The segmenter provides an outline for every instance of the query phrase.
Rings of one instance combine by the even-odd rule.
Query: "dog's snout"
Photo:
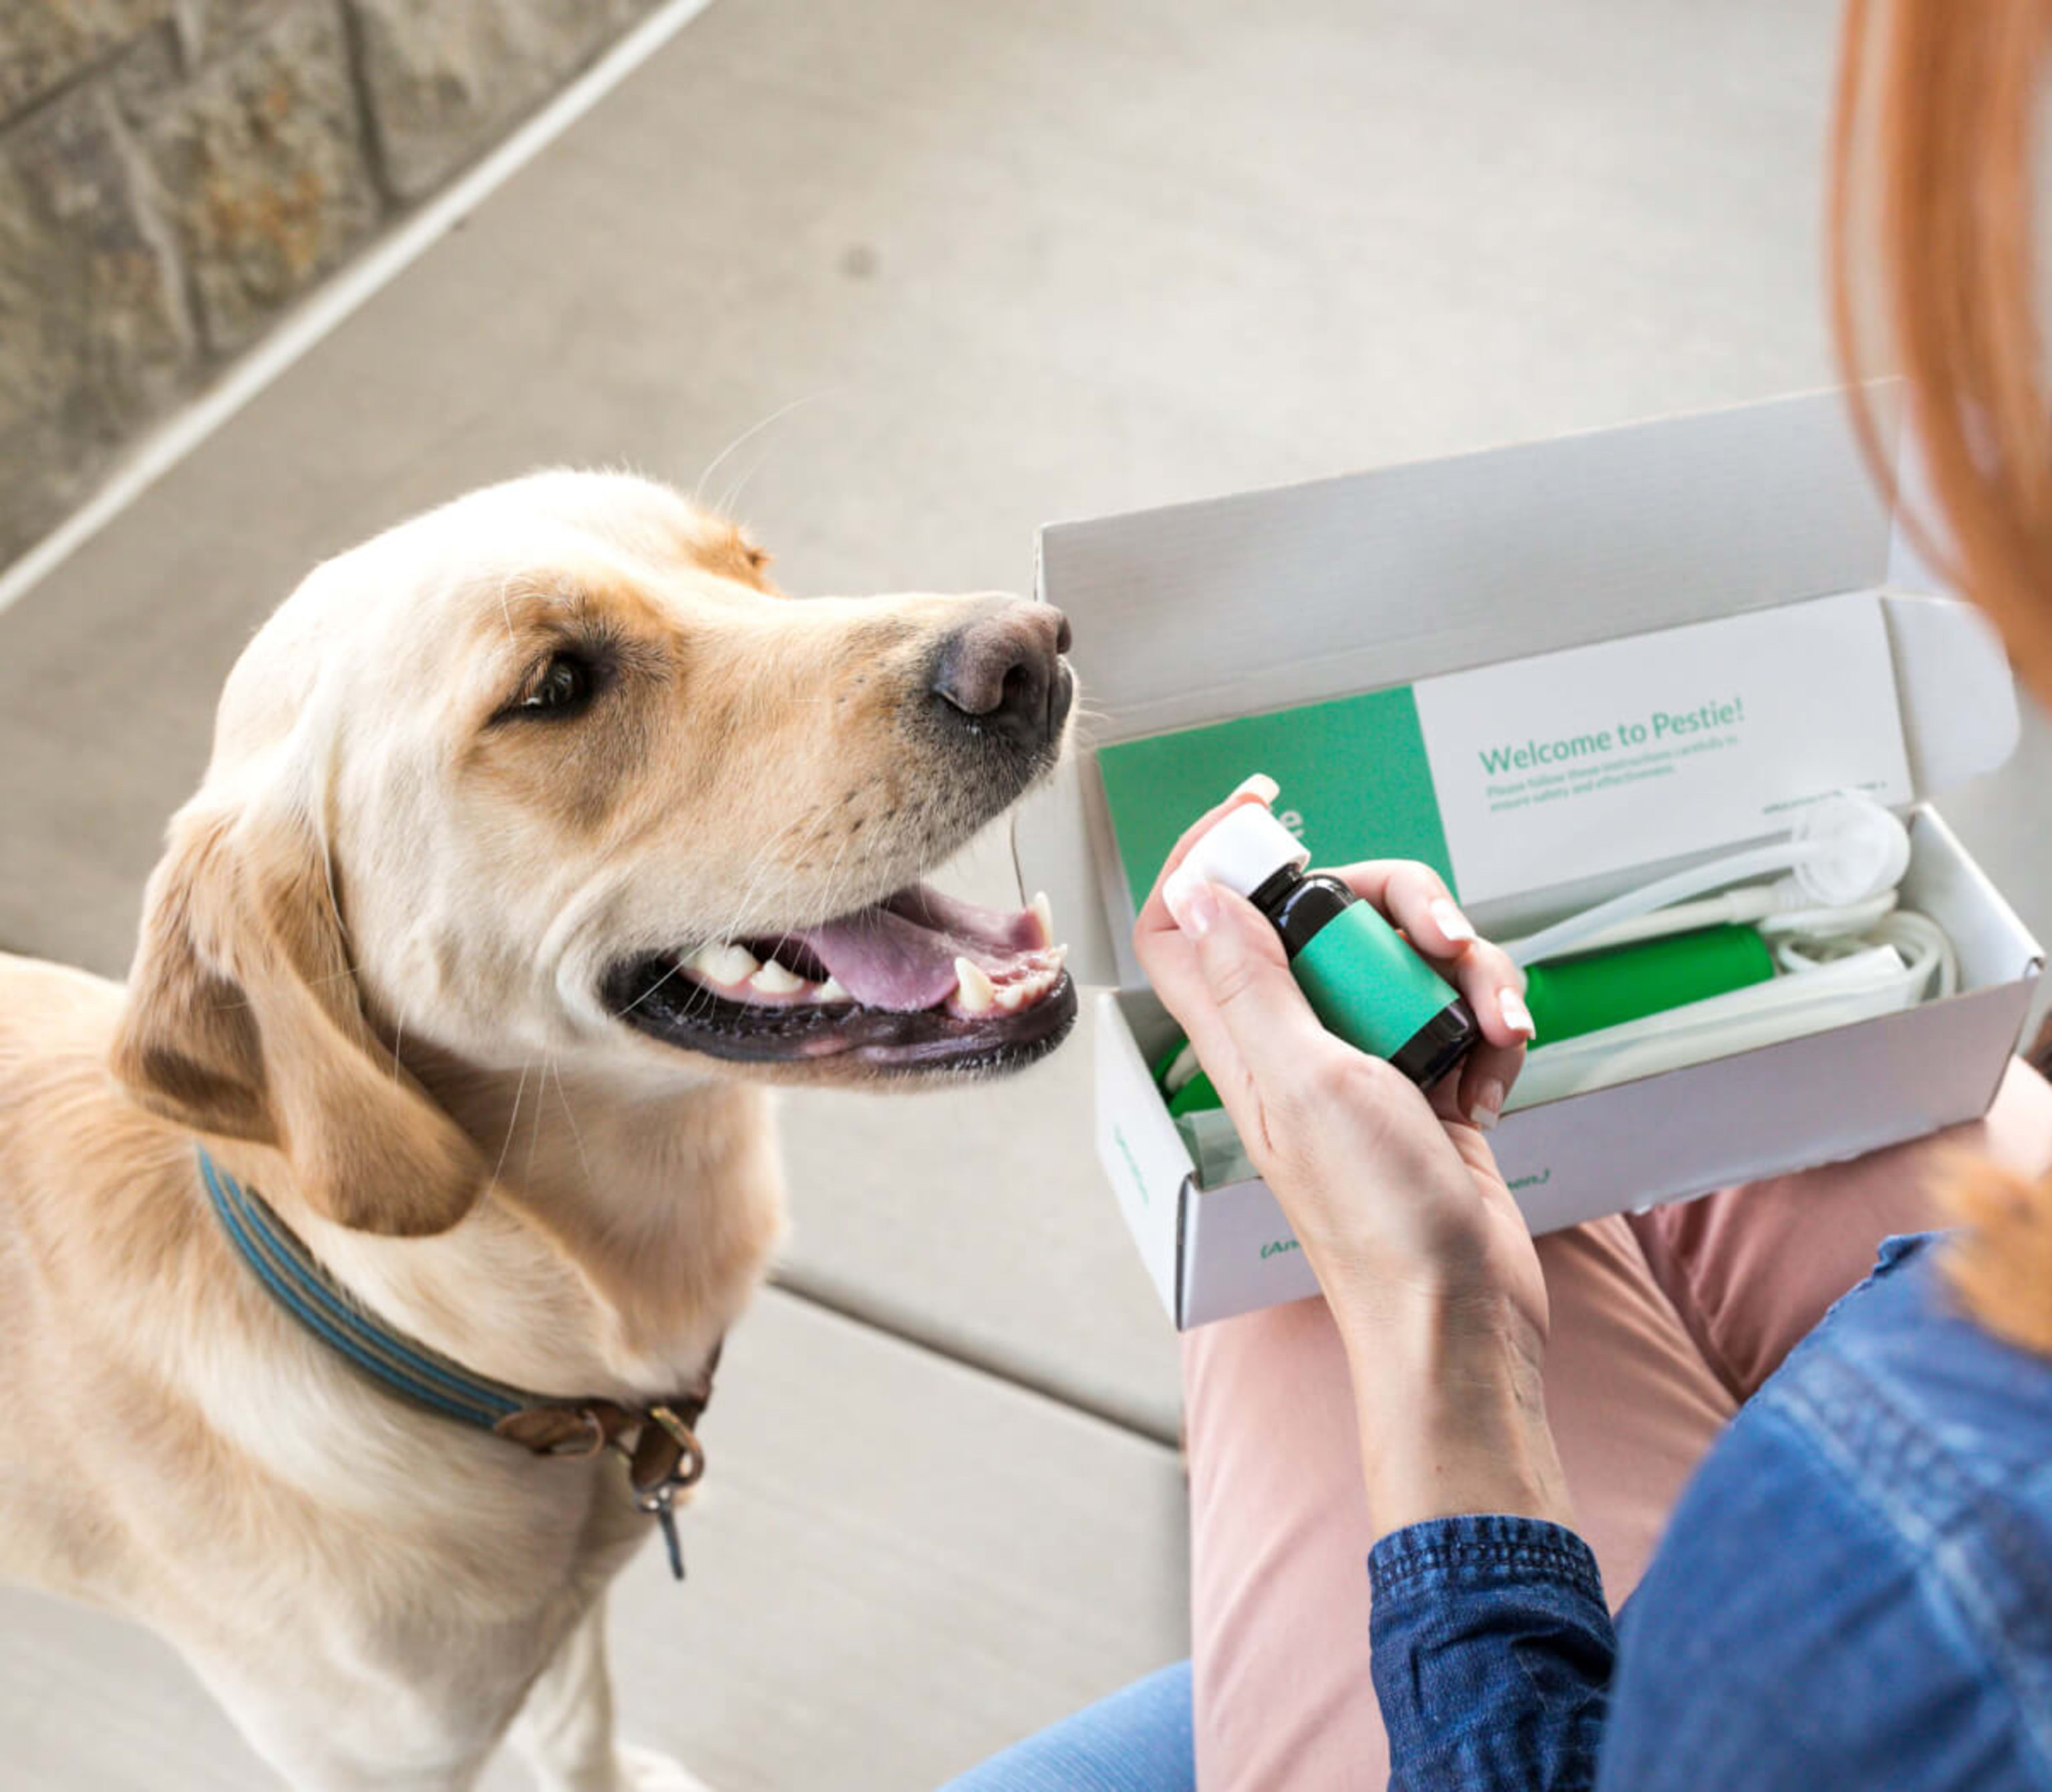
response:
[[[960,628],[945,641],[935,664],[932,693],[978,733],[993,734],[1021,746],[1040,748],[1057,739],[1067,715],[1073,693],[1073,677],[1063,659],[1071,644],[1070,625],[1060,612],[1045,604],[1028,601],[1001,601]]]

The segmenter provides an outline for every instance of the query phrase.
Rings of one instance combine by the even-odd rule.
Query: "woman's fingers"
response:
[[[1323,1031],[1289,971],[1281,942],[1273,929],[1244,899],[1214,883],[1200,881],[1178,890],[1173,919],[1192,946],[1208,1008],[1255,1087],[1273,1089],[1293,1065],[1301,1066],[1308,1042],[1315,1047]]]
[[[1443,881],[1431,867],[1411,861],[1384,860],[1345,867],[1337,874],[1365,900],[1374,903],[1459,992],[1474,1014],[1482,1037],[1455,1074],[1449,1075],[1431,1092],[1434,1106],[1445,1118],[1467,1120],[1486,1131],[1495,1125],[1535,1030],[1524,999],[1524,974],[1502,949],[1479,938]]]
[[[1524,1060],[1524,1046],[1499,1046],[1485,1039],[1476,1045],[1455,1074],[1449,1074],[1431,1092],[1434,1105],[1445,1117],[1466,1120],[1482,1131],[1490,1130],[1496,1124]]]
[[[1430,867],[1412,861],[1380,859],[1344,867],[1336,873],[1365,899],[1374,904],[1464,996],[1490,1044],[1508,1050],[1530,1042],[1535,1031],[1524,999],[1524,974],[1501,949],[1479,939],[1442,879]]]
[[[1477,934],[1442,878],[1431,867],[1415,861],[1389,859],[1365,862],[1341,868],[1333,872],[1400,929],[1427,958],[1437,960],[1455,960],[1477,939]]]
[[[1234,1066],[1228,1081],[1212,1078],[1243,1142],[1264,1176],[1297,1191],[1282,1198],[1298,1232],[1330,1231],[1329,1204],[1370,1199],[1370,1189],[1348,1180],[1325,1186],[1311,1168],[1329,1157],[1333,1137],[1376,1141],[1372,1155],[1384,1172],[1408,1186],[1423,1176],[1434,1152],[1445,1150],[1441,1119],[1465,1116],[1431,1115],[1415,1089],[1387,1065],[1357,1051],[1324,1030],[1296,984],[1273,929],[1251,906],[1232,892],[1202,881],[1177,888],[1173,898],[1177,925],[1193,946],[1204,1025],[1215,1028]],[[1306,1176],[1320,1190],[1310,1208],[1305,1206]]]
[[[1457,986],[1483,1035],[1455,1075],[1447,1077],[1435,1093],[1435,1105],[1486,1130],[1495,1125],[1510,1090],[1522,1066],[1525,1048],[1533,1036],[1533,1025],[1522,996],[1523,973],[1500,948],[1478,940],[1454,962],[1437,967]]]
[[[1281,1059],[1247,1056],[1272,1044],[1279,1053],[1306,1050],[1304,1028],[1318,1025],[1291,980],[1274,933],[1242,899],[1211,884],[1181,894],[1176,914],[1165,898],[1169,880],[1196,841],[1231,809],[1246,803],[1270,804],[1276,795],[1274,781],[1257,773],[1185,831],[1165,863],[1135,928],[1135,949],[1157,992],[1189,1035],[1224,1098],[1228,1084],[1283,1073]],[[1343,867],[1336,874],[1381,912],[1460,993],[1475,1015],[1482,1038],[1460,1068],[1431,1092],[1433,1104],[1445,1118],[1467,1120],[1484,1129],[1494,1125],[1534,1030],[1523,998],[1524,975],[1501,949],[1479,939],[1443,879],[1429,867],[1413,861],[1385,859]],[[1216,987],[1222,978],[1236,1004],[1239,1024],[1229,1024]],[[1223,925],[1224,929],[1207,953],[1204,938]]]
[[[1504,1048],[1521,1047],[1530,1042],[1537,1031],[1523,996],[1524,979],[1521,971],[1498,946],[1478,941],[1451,963],[1436,967],[1460,990],[1490,1045]]]

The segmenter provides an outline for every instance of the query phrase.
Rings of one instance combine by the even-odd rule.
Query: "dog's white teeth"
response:
[[[989,1012],[997,1001],[997,992],[985,971],[964,956],[955,958],[954,968],[958,980],[957,1000],[962,1011],[969,1015]]]
[[[1043,948],[1051,947],[1054,944],[1053,920],[1051,906],[1048,896],[1044,891],[1036,893],[1028,908],[1038,923],[1040,935],[1040,945]]]
[[[998,1006],[1010,1011],[1036,1002],[1051,990],[1060,976],[1065,948],[1049,948],[1043,956],[1046,961],[997,993]]]
[[[849,992],[830,974],[826,980],[816,986],[813,1000],[823,1004],[852,1003],[853,1000]]]
[[[754,954],[738,944],[728,943],[702,946],[689,961],[691,968],[716,983],[732,988],[746,983],[762,968]]]
[[[805,988],[806,981],[773,959],[762,964],[750,979],[750,987],[763,994],[777,996],[790,995]]]

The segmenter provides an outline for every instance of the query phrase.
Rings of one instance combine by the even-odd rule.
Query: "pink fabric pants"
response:
[[[1546,1369],[1547,1402],[1584,1535],[1599,1559],[1614,1608],[1643,1573],[1678,1493],[1725,1422],[1837,1298],[1865,1276],[1882,1238],[1933,1224],[1929,1174],[1936,1151],[1959,1147],[2034,1173],[2052,1164],[2052,1087],[2018,1062],[1984,1121],[1853,1162],[1733,1190],[1637,1218],[1608,1219],[1539,1240],[1553,1316]],[[1314,1299],[1199,1328],[1185,1336],[1183,1359],[1192,1500],[1194,1673],[1196,1748],[1200,1792],[1383,1788],[1388,1761],[1369,1675],[1366,1554],[1373,1539],[1361,1489],[1346,1366],[1325,1303]]]

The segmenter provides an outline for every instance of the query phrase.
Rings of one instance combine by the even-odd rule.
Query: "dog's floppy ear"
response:
[[[274,1145],[288,1157],[299,1192],[322,1215],[344,1226],[385,1234],[419,1234],[447,1230],[470,1209],[488,1176],[473,1144],[379,1043],[365,1015],[321,853],[308,825],[210,806],[202,796],[174,820],[169,849],[149,882],[141,941],[111,1062],[116,1074],[143,1105],[198,1130]]]

